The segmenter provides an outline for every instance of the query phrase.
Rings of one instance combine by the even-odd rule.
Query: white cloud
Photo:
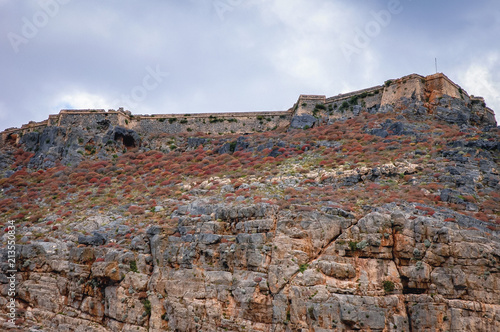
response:
[[[460,78],[466,91],[470,94],[478,95],[484,97],[487,105],[495,111],[497,120],[500,120],[500,78],[499,74],[500,70],[500,55],[496,52],[492,52],[481,58],[476,59],[465,71]]]
[[[78,92],[74,91],[76,92],[63,94],[59,96],[55,99],[51,108],[56,109],[100,109],[111,103],[104,97],[99,95],[83,92]]]
[[[33,120],[39,121],[63,108],[117,108],[126,104],[112,101],[131,94],[133,88],[141,84],[147,65],[158,65],[171,74],[158,88],[128,107],[134,113],[233,111],[264,109],[285,109],[292,106],[299,94],[324,94],[330,96],[383,83],[387,79],[400,77],[414,72],[425,75],[432,72],[434,56],[442,60],[442,70],[470,93],[485,96],[487,105],[498,112],[500,108],[498,97],[500,66],[497,47],[489,40],[495,40],[500,21],[483,19],[484,14],[496,17],[488,5],[463,2],[454,6],[451,16],[449,4],[432,4],[432,17],[439,17],[439,24],[429,18],[429,12],[421,2],[401,1],[405,10],[392,16],[391,23],[384,26],[348,60],[342,51],[341,44],[356,45],[358,33],[376,19],[371,13],[388,9],[388,1],[308,0],[207,0],[171,1],[151,0],[148,6],[133,1],[121,3],[111,1],[88,0],[69,2],[49,24],[16,55],[7,42],[0,44],[0,71],[10,78],[0,94],[3,107],[0,111],[0,130]],[[31,18],[40,8],[37,1],[0,1],[7,14],[5,21],[0,18],[0,35],[6,36],[9,31],[21,31],[22,17]],[[231,6],[220,20],[214,3],[225,3]],[[473,9],[475,14],[470,20],[455,20]]]
[[[323,1],[275,0],[263,3],[259,6],[260,14],[266,29],[278,34],[269,45],[270,49],[266,51],[273,67],[279,73],[288,77],[307,90],[302,93],[314,92],[319,93],[339,88],[339,82],[333,77],[343,77],[346,73],[346,61],[339,46],[345,35],[346,27],[351,27],[357,20],[354,10],[339,1]]]

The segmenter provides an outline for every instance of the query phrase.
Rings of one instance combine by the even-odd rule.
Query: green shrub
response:
[[[223,122],[224,120],[225,119],[220,119],[212,115],[209,116],[209,121],[210,123]]]
[[[344,111],[344,110],[348,109],[349,105],[349,102],[348,101],[344,101],[339,108],[340,111]]]
[[[388,293],[389,293],[393,291],[395,287],[394,288],[394,283],[391,281],[385,280],[387,281],[383,281],[383,287],[385,292]]]
[[[309,307],[308,310],[309,317],[314,320],[315,320],[314,309],[314,307]]]
[[[131,261],[129,265],[130,265],[130,268],[132,272],[138,273],[137,265],[135,260],[133,261]]]
[[[144,306],[145,311],[148,317],[149,316],[151,315],[151,303],[148,299],[144,299],[142,302]]]
[[[235,151],[237,142],[235,141],[233,142],[231,142],[230,145],[230,151],[233,152]]]

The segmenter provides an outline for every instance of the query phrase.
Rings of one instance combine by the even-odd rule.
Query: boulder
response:
[[[92,236],[86,236],[80,235],[78,238],[78,242],[81,244],[89,245],[93,246],[97,246],[105,244],[107,241],[107,236],[104,234],[94,231]]]
[[[293,117],[290,124],[290,128],[297,129],[304,129],[313,127],[317,120],[314,116],[307,114],[303,115],[297,115]]]

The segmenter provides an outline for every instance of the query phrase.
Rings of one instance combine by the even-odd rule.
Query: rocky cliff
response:
[[[54,125],[4,141],[0,156],[0,212],[2,223],[0,318],[2,329],[42,331],[492,331],[500,330],[500,217],[499,130],[481,102],[464,95],[449,95],[421,89],[428,97],[407,96],[403,81],[386,85],[398,97],[382,106],[373,91],[364,92],[362,97],[342,96],[346,103],[331,100],[310,105],[298,104],[289,128],[249,134],[163,133],[146,134],[106,122],[70,129]],[[7,242],[15,237],[15,326],[9,316],[10,255]]]

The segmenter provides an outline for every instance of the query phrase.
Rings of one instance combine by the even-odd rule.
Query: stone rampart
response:
[[[353,98],[357,100],[359,104],[362,104],[364,108],[369,109],[380,105],[383,93],[383,86],[376,86],[373,87],[349,93],[339,95],[332,97],[326,99],[326,104],[331,105],[335,109],[342,106],[343,103],[347,102],[352,104]]]
[[[291,120],[292,113],[289,110],[284,112],[258,112],[226,113],[204,114],[174,114],[170,115],[134,116],[127,127],[141,133],[158,133],[177,134],[183,132],[200,132],[209,134],[226,133],[247,133],[281,129],[286,129]]]
[[[412,74],[395,80],[389,80],[385,82],[383,94],[381,102],[381,106],[388,105],[394,105],[403,98],[411,99],[415,99],[421,101],[425,101],[425,92],[426,78],[420,75],[416,74]]]
[[[372,95],[374,96],[379,95],[379,100],[382,96],[383,88],[383,86],[375,86],[373,87],[364,89],[356,91],[343,94],[340,94],[336,96],[330,97],[325,100],[325,104],[337,103],[349,99],[354,96],[367,96]]]
[[[300,95],[298,100],[294,106],[293,110],[294,108],[295,115],[300,116],[313,113],[314,108],[318,104],[325,104],[326,96],[322,95]]]
[[[153,134],[158,133],[177,134],[183,132],[199,132],[211,134],[224,133],[247,133],[289,128],[294,116],[307,117],[311,125],[329,122],[358,115],[362,111],[371,111],[385,105],[394,105],[406,98],[421,101],[432,101],[444,95],[470,100],[480,116],[490,119],[494,119],[494,112],[485,106],[484,100],[479,97],[471,97],[456,84],[442,73],[438,73],[425,77],[417,74],[413,74],[397,79],[385,81],[385,84],[326,98],[324,95],[300,95],[294,106],[287,111],[267,112],[200,113],[194,114],[174,114],[132,115],[129,111],[96,109],[78,110],[63,110],[58,114],[49,116],[47,120],[40,122],[31,122],[19,128],[9,128],[1,133],[3,143],[8,139],[18,141],[21,135],[35,131],[41,131],[48,126],[56,126],[66,128],[79,127],[89,129],[105,129],[110,126],[119,126],[136,131],[141,134]]]
[[[437,74],[430,75],[426,77],[426,85],[425,87],[429,94],[429,100],[431,101],[444,95],[450,96],[454,98],[461,98],[468,95],[462,88],[452,81],[445,75],[441,73],[435,73]]]

